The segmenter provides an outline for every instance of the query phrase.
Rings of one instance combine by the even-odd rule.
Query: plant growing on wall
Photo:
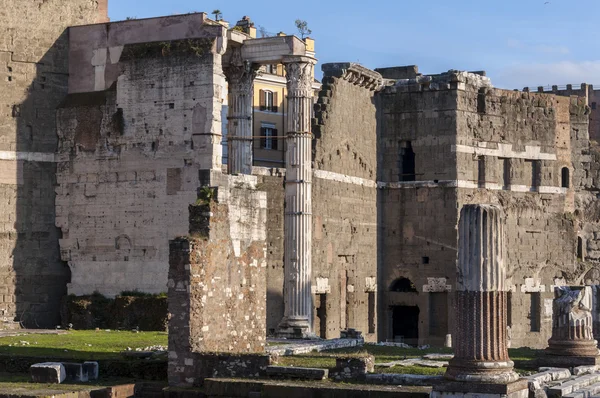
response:
[[[211,14],[213,14],[215,18],[216,21],[218,21],[222,19],[222,12],[218,9],[214,9]]]
[[[312,33],[312,30],[308,28],[308,23],[304,20],[296,19],[295,24],[299,33],[300,34],[302,39],[303,39]]]

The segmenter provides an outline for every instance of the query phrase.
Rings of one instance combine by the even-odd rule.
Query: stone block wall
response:
[[[220,158],[212,150],[220,141],[220,106],[225,94],[225,85],[215,40],[197,39],[180,41],[125,45],[119,62],[120,74],[115,85],[110,89],[98,92],[70,94],[59,111],[59,137],[56,212],[56,222],[63,234],[60,244],[61,256],[71,269],[70,293],[78,295],[97,291],[107,296],[114,296],[125,290],[137,290],[150,293],[165,292],[168,267],[168,240],[187,234],[188,216],[187,207],[196,200],[199,182],[199,170],[220,167]]]
[[[175,239],[170,242],[168,294],[169,317],[169,382],[175,385],[200,384],[200,377],[210,370],[202,357],[210,353],[245,354],[263,354],[266,341],[266,330],[267,204],[266,193],[256,189],[256,177],[220,176],[217,181],[212,181],[213,188],[202,187],[199,202],[189,207],[190,232],[188,236]],[[261,355],[255,357],[260,362]],[[233,365],[239,369],[243,365]],[[202,192],[214,192],[207,195]]]
[[[55,110],[67,93],[68,53],[67,26],[107,21],[107,0],[94,1],[82,0],[58,0],[50,2],[39,0],[24,2],[4,0],[0,2],[0,88],[0,191],[0,328],[9,327],[15,319],[27,326],[53,327],[59,323],[60,300],[69,277],[68,267],[60,260],[58,244],[60,232],[54,225],[54,190],[56,165],[53,158],[57,143]]]
[[[367,341],[376,341],[377,271],[377,115],[374,90],[381,84],[381,75],[355,64],[325,64],[322,90],[315,106],[315,118],[313,148],[313,276],[314,332],[324,338],[338,338],[342,329],[351,328],[360,330]]]
[[[381,175],[386,187],[382,194],[384,216],[382,220],[383,262],[383,277],[386,282],[385,306],[419,307],[418,330],[419,342],[442,344],[439,320],[447,310],[452,300],[440,300],[439,294],[451,292],[455,277],[458,210],[466,203],[487,203],[500,205],[506,213],[507,253],[511,291],[509,321],[513,346],[544,347],[550,334],[552,286],[559,283],[575,283],[584,267],[576,258],[577,238],[581,225],[577,218],[576,200],[582,188],[589,184],[589,162],[587,128],[587,109],[581,99],[515,92],[493,89],[485,76],[460,72],[413,79],[383,90],[381,96],[384,123],[382,127],[381,154],[386,161]],[[415,155],[415,181],[396,182],[396,165],[403,154],[392,143],[410,139]],[[390,312],[387,324],[382,321],[380,333],[391,337],[394,329],[393,316]],[[562,168],[568,168],[568,186],[562,187]],[[401,278],[409,279],[409,285],[393,285]],[[436,163],[436,156],[427,156],[431,151],[446,159]],[[447,320],[447,332],[453,329],[452,319]],[[398,245],[395,233],[403,239]]]

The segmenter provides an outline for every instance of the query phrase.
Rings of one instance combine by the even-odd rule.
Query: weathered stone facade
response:
[[[398,306],[403,310],[419,307],[418,316],[414,316],[418,340],[441,344],[443,336],[454,327],[446,312],[454,304],[445,298],[454,285],[455,273],[458,208],[468,203],[489,203],[501,205],[506,212],[508,278],[511,285],[509,296],[509,334],[513,345],[543,347],[550,336],[552,286],[568,280],[576,280],[583,267],[576,255],[578,224],[575,210],[576,194],[587,184],[585,168],[589,165],[587,129],[588,110],[583,99],[517,92],[494,89],[486,77],[476,74],[452,71],[445,74],[402,80],[382,92],[382,138],[380,142],[383,186],[383,269],[381,285],[390,291],[379,311]],[[380,324],[380,336],[394,336],[394,308]],[[406,278],[414,288],[402,288],[401,278]],[[401,169],[410,165],[408,174]]]
[[[58,0],[50,2],[39,0],[24,2],[4,0],[0,2],[0,85],[2,89],[0,96],[0,227],[0,328],[10,327],[14,319],[29,327],[43,326],[52,327],[59,324],[58,309],[69,278],[69,269],[60,259],[58,241],[60,233],[54,224],[55,213],[54,192],[56,165],[54,161],[57,144],[55,110],[67,93],[68,71],[68,26],[107,21],[107,0]]]
[[[112,297],[124,290],[166,291],[170,240],[188,234],[188,206],[195,203],[206,187],[227,187],[229,194],[220,204],[231,207],[249,191],[236,191],[221,171],[221,109],[227,94],[239,96],[231,104],[230,124],[238,123],[238,143],[230,148],[239,161],[234,173],[251,174],[258,190],[264,192],[266,259],[266,332],[275,334],[282,319],[308,333],[332,339],[348,328],[360,330],[368,341],[402,338],[406,343],[442,345],[454,326],[449,310],[455,304],[450,294],[456,287],[458,209],[467,204],[487,203],[502,206],[506,215],[509,344],[542,347],[550,336],[553,286],[600,282],[600,150],[588,138],[591,97],[568,96],[579,92],[532,93],[495,89],[485,74],[453,71],[433,76],[419,75],[417,66],[384,68],[374,71],[352,63],[325,64],[323,82],[310,123],[312,81],[297,77],[315,61],[303,40],[290,36],[256,39],[197,14],[73,27],[65,34],[66,25],[106,21],[106,2],[55,2],[15,8],[0,55],[7,65],[3,123],[0,132],[0,197],[5,198],[0,243],[0,317],[30,320],[32,326],[57,324],[60,297],[67,292],[79,294],[102,293]],[[258,64],[286,63],[288,88],[287,169],[250,167],[253,155],[248,144],[251,82]],[[50,11],[65,14],[64,25],[45,26]],[[30,30],[15,29],[17,19],[29,21]],[[232,64],[245,79],[234,79]],[[305,80],[304,91],[294,86]],[[230,74],[229,90],[224,71]]]
[[[264,353],[266,341],[266,226],[267,210],[266,193],[256,189],[256,178],[252,176],[229,176],[213,173],[210,184],[202,188],[197,203],[189,207],[189,236],[178,238],[170,242],[170,251],[168,283],[169,318],[169,379],[171,384],[182,385],[198,385],[203,377],[213,376],[218,369],[210,369],[206,363],[206,353],[257,354]],[[260,360],[262,356],[228,359],[230,372],[218,376],[244,375],[259,376],[246,368],[245,361],[253,362],[253,358]]]
[[[69,293],[82,294],[94,291],[110,296],[132,289],[154,293],[165,291],[169,240],[187,233],[187,206],[195,201],[200,184],[198,170],[215,168],[220,162],[219,153],[215,153],[220,137],[220,104],[224,95],[225,85],[220,65],[220,56],[217,38],[200,38],[145,44],[123,44],[120,58],[111,60],[119,65],[120,75],[110,88],[103,91],[70,94],[58,113],[59,154],[56,223],[62,229],[61,250],[62,259],[68,262],[72,273]]]

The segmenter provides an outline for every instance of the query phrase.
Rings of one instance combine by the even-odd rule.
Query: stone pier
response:
[[[549,346],[544,356],[540,358],[540,363],[549,366],[572,367],[586,365],[600,365],[600,353],[597,347],[597,342],[593,337],[592,296],[592,288],[588,286],[575,288],[561,286],[555,288],[555,297],[553,304],[552,336],[548,341]]]
[[[252,155],[253,129],[252,123],[253,85],[259,66],[241,58],[241,48],[234,48],[229,65],[223,68],[229,86],[228,111],[228,174],[251,174],[253,159]]]
[[[311,119],[313,103],[313,70],[316,60],[310,57],[297,56],[284,58],[283,62],[286,70],[288,97],[288,108],[285,193],[284,238],[284,317],[278,328],[278,334],[287,337],[303,338],[312,335],[312,304],[311,285],[312,215],[311,188],[312,180],[311,151],[312,146]]]
[[[460,213],[457,287],[455,312],[456,324],[454,335],[455,345],[455,356],[450,362],[444,378],[450,381],[434,388],[432,397],[463,397],[475,393],[486,394],[490,396],[527,397],[527,385],[513,370],[513,363],[508,356],[507,343],[507,303],[506,268],[504,263],[505,251],[502,210],[492,205],[465,205]]]

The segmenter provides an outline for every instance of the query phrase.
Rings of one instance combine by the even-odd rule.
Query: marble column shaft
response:
[[[229,174],[251,174],[253,159],[252,153],[253,131],[252,119],[253,91],[254,78],[256,77],[258,65],[251,64],[247,61],[242,61],[239,49],[235,49],[229,66],[224,68],[224,72],[228,83],[228,131],[227,135],[228,143],[228,157],[227,168]]]
[[[288,95],[287,99],[286,168],[285,191],[284,240],[284,303],[285,307],[284,318],[280,326],[281,329],[300,329],[304,335],[312,331],[311,257],[312,243],[312,185],[312,142],[311,123],[313,103],[313,68],[316,60],[308,57],[299,57],[284,61],[286,71]]]
[[[507,343],[507,307],[506,271],[504,263],[505,248],[504,244],[503,215],[501,208],[490,205],[465,205],[461,210],[459,228],[458,272],[456,301],[456,328],[454,337],[455,357],[450,363],[445,377],[455,380],[501,383],[515,381],[519,377],[512,371],[513,365],[508,356]]]

